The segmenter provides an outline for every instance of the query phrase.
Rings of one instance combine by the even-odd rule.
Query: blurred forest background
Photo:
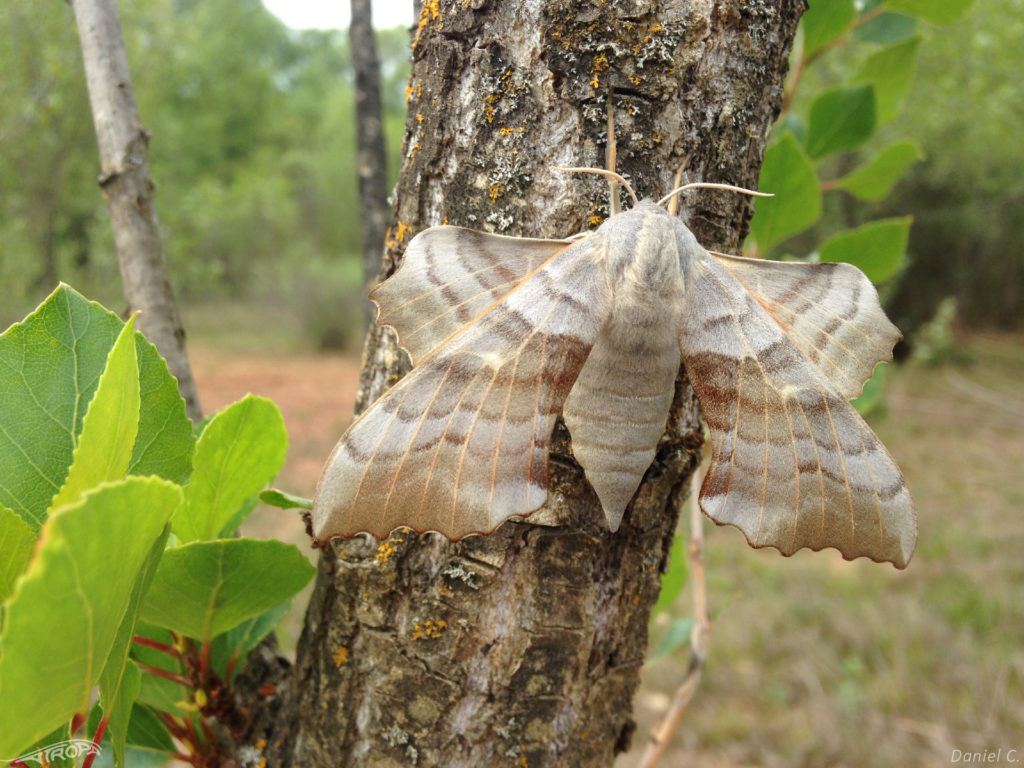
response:
[[[357,349],[363,333],[359,315],[361,233],[356,195],[354,101],[348,42],[345,31],[291,30],[255,0],[157,0],[123,3],[120,11],[143,125],[152,132],[151,163],[167,259],[188,330],[202,332],[210,318],[218,333],[292,334],[289,345]],[[916,142],[923,156],[882,203],[864,205],[843,194],[828,195],[822,227],[837,229],[881,216],[914,215],[906,268],[885,293],[890,314],[907,335],[933,315],[943,297],[956,298],[959,322],[969,328],[1019,327],[1024,319],[1024,144],[1018,139],[1024,111],[1020,90],[1019,40],[1024,39],[1024,4],[1019,0],[979,0],[968,16],[952,25],[930,27],[920,50],[916,83],[898,119],[880,129],[858,153],[843,156],[850,168],[896,137]],[[38,303],[60,278],[113,308],[122,303],[107,212],[96,186],[98,162],[77,37],[69,8],[61,4],[5,3],[0,9],[0,318],[4,328]],[[408,71],[408,30],[379,31],[385,133],[391,177],[397,174]],[[814,67],[811,93],[847,75],[848,58],[841,48]],[[795,241],[789,251],[804,256],[821,234],[812,232]]]
[[[707,673],[666,766],[688,759],[701,766],[946,765],[953,749],[1024,748],[1024,609],[1024,516],[1024,394],[1024,336],[1024,100],[1021,89],[1024,0],[977,0],[968,14],[950,25],[920,24],[916,79],[899,115],[856,151],[827,159],[821,178],[839,178],[897,139],[915,142],[920,156],[885,199],[863,203],[841,191],[826,194],[824,215],[814,228],[780,244],[774,252],[807,256],[831,233],[884,217],[913,216],[907,256],[899,273],[880,288],[889,313],[911,341],[939,347],[946,366],[900,365],[886,383],[885,406],[871,413],[870,423],[900,462],[918,505],[921,536],[915,559],[904,573],[865,562],[846,563],[836,554],[803,552],[784,562],[773,552],[749,550],[735,530],[708,530],[709,593],[715,620]],[[352,70],[345,31],[290,30],[255,0],[123,0],[120,11],[142,123],[151,131],[150,160],[165,248],[205,409],[210,412],[250,390],[273,397],[285,414],[292,442],[280,487],[309,496],[325,456],[350,418],[359,368],[356,358],[364,333]],[[116,310],[124,304],[107,211],[97,187],[97,152],[74,21],[64,2],[0,2],[0,328],[25,316],[61,279]],[[685,598],[653,622],[651,671],[637,698],[637,752],[648,727],[663,714],[687,667],[683,648],[659,654],[677,618],[689,616]],[[399,28],[378,32],[390,185],[397,173],[405,113],[409,33]],[[798,99],[812,100],[823,88],[850,80],[856,56],[841,45],[806,72]],[[247,533],[307,542],[297,517],[257,511]],[[293,644],[297,618],[279,632],[284,646]]]

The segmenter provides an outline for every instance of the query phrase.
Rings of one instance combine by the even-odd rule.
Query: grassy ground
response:
[[[979,764],[953,761],[954,753],[1002,749],[1001,761],[985,765],[1012,765],[1005,753],[1012,748],[1024,764],[1024,370],[1024,337],[974,337],[966,347],[973,363],[966,367],[901,366],[889,380],[886,409],[870,420],[903,469],[917,504],[921,539],[906,572],[867,562],[848,563],[832,552],[802,552],[786,560],[773,551],[750,551],[737,530],[706,525],[710,603],[714,614],[709,663],[703,681],[663,766],[930,766]],[[350,416],[358,371],[357,359],[313,355],[309,350],[268,353],[276,338],[245,333],[214,338],[194,321],[193,359],[203,404],[209,412],[251,390],[272,397],[283,410],[293,445],[280,487],[311,495],[320,466]],[[684,651],[649,666],[636,700],[637,731],[633,751],[618,760],[617,768],[637,766],[649,729],[665,709],[686,668]],[[250,534],[303,542],[305,537],[295,515],[259,509],[249,524]],[[298,609],[285,631],[285,642],[298,628]],[[669,616],[655,625],[651,643],[657,643]],[[674,609],[677,617],[689,613],[687,597]]]

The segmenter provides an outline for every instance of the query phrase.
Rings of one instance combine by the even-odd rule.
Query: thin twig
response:
[[[642,768],[654,768],[664,754],[682,720],[687,708],[699,685],[706,659],[710,632],[710,616],[708,608],[703,550],[703,516],[698,503],[698,495],[704,472],[699,469],[691,478],[690,543],[688,552],[694,604],[694,617],[690,640],[690,662],[683,681],[676,691],[671,707],[663,719],[652,729],[650,742],[641,764]]]

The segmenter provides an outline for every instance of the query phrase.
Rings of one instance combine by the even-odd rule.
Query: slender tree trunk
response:
[[[650,611],[656,600],[687,479],[699,459],[700,411],[682,371],[667,433],[618,533],[608,532],[597,500],[568,452],[565,428],[556,426],[548,505],[525,522],[508,522],[493,534],[451,543],[435,535],[396,534],[383,543],[362,539],[335,542],[323,552],[292,679],[278,688],[280,708],[268,737],[268,766],[606,766],[631,743],[631,700],[645,655]],[[787,56],[804,2],[754,3],[747,0],[590,3],[578,1],[464,3],[444,0],[423,4],[414,46],[404,156],[385,264],[395,267],[412,233],[443,222],[509,235],[558,237],[593,228],[608,212],[607,188],[600,179],[556,173],[552,165],[604,166],[608,88],[612,85],[619,167],[644,197],[663,195],[681,163],[693,178],[755,186],[769,130],[780,106]],[[737,251],[751,213],[746,197],[704,191],[688,198],[687,220],[700,241],[711,249]],[[375,328],[369,340],[357,409],[364,409],[405,370],[391,334]]]
[[[133,93],[116,0],[70,0],[79,32],[87,84],[97,137],[101,166],[99,181],[110,214],[128,312],[141,311],[137,326],[166,358],[170,372],[177,378],[189,417],[196,421],[201,420],[202,414],[185,347],[185,333],[180,320],[168,274],[161,241],[148,162],[148,133],[141,125]]]
[[[370,0],[352,0],[349,36],[351,53],[355,74],[355,99],[357,131],[357,166],[359,181],[359,205],[362,223],[364,284],[369,285],[379,274],[389,211],[387,200],[387,167],[383,133],[379,63]],[[367,301],[367,314],[369,319],[369,302]]]

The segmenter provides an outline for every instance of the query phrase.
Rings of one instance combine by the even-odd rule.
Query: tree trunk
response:
[[[435,535],[396,534],[382,543],[361,539],[335,542],[322,553],[292,682],[280,688],[280,707],[267,750],[268,765],[339,766],[606,766],[629,745],[634,726],[630,705],[646,650],[648,618],[658,593],[687,479],[698,461],[701,432],[698,406],[682,371],[667,432],[618,533],[609,533],[595,497],[568,451],[565,427],[556,427],[547,506],[525,522],[508,522],[492,534],[451,543]],[[608,87],[612,85],[619,169],[646,198],[664,195],[681,163],[693,179],[755,186],[770,126],[780,107],[788,53],[804,2],[756,3],[745,0],[621,0],[604,4],[566,0],[526,3],[424,2],[414,45],[405,149],[385,263],[393,270],[413,232],[445,222],[508,235],[561,237],[592,228],[608,213],[607,187],[601,179],[555,172],[552,165],[604,166]],[[748,199],[731,193],[699,192],[688,197],[687,220],[700,242],[714,250],[738,250],[751,212]],[[363,409],[408,369],[389,332],[373,329],[368,344],[357,409]]]
[[[355,76],[355,115],[357,127],[357,168],[359,180],[359,204],[362,232],[364,284],[368,286],[379,274],[389,210],[387,199],[387,167],[383,133],[379,63],[370,0],[351,0],[350,48]],[[367,300],[367,317],[372,320]]]
[[[198,423],[202,414],[185,347],[185,333],[180,320],[168,274],[161,241],[148,162],[148,133],[141,125],[133,93],[116,0],[70,0],[79,32],[87,84],[97,137],[101,164],[99,182],[110,214],[128,312],[140,311],[138,327],[167,360],[169,370],[176,378],[190,418]]]

